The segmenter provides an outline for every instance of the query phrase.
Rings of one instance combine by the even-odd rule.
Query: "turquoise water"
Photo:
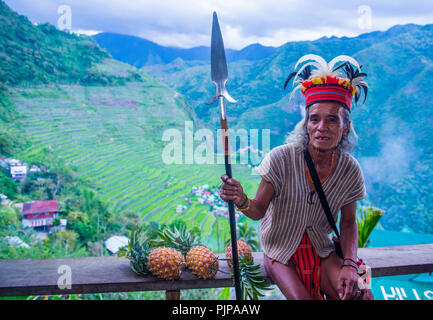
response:
[[[414,275],[392,276],[372,279],[372,288],[373,294],[377,300],[422,300],[433,299],[433,274],[416,274]],[[374,230],[371,235],[368,247],[394,246],[420,244],[433,243],[433,234],[423,234],[411,232],[402,232],[382,230]]]

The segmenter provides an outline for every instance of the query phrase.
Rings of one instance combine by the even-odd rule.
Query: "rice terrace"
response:
[[[15,88],[12,98],[17,110],[23,115],[22,124],[23,128],[32,139],[33,148],[49,148],[67,164],[76,169],[80,177],[84,178],[94,186],[102,200],[106,201],[113,212],[119,214],[125,210],[136,211],[144,221],[170,224],[174,220],[180,218],[187,223],[188,227],[198,227],[201,231],[204,239],[209,238],[211,247],[218,248],[215,242],[218,224],[219,232],[228,237],[229,231],[227,219],[213,215],[209,205],[199,203],[197,196],[191,195],[192,187],[206,185],[211,186],[216,190],[219,186],[223,165],[172,164],[167,166],[162,160],[162,129],[169,125],[183,130],[183,119],[188,119],[188,115],[181,109],[182,101],[177,93],[158,83],[150,80],[146,83],[130,83],[124,86],[112,87],[87,87],[76,85],[66,85],[44,86],[36,88]],[[235,173],[241,175],[247,189],[256,190],[259,181],[258,177],[250,174],[251,170],[245,165],[237,165]],[[181,214],[176,212],[177,206],[188,206]],[[33,150],[26,150],[30,155]]]

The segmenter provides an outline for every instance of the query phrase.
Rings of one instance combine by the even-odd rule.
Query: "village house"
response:
[[[20,182],[24,180],[27,175],[28,168],[27,165],[20,165],[16,166],[11,166],[10,169],[10,174],[13,180]]]
[[[216,217],[220,217],[225,216],[225,215],[227,212],[227,208],[223,206],[218,206],[218,205],[213,207],[212,212]]]
[[[30,172],[40,172],[41,170],[40,168],[35,165],[32,165],[32,166],[29,171]]]
[[[7,196],[3,194],[0,194],[0,204],[3,205],[9,205],[10,201],[9,201]]]
[[[183,205],[178,205],[176,208],[176,213],[181,214],[185,211],[187,210],[187,206]]]
[[[15,166],[19,166],[23,165],[22,161],[17,159],[9,158],[8,158],[4,160],[6,164],[10,167]]]
[[[127,237],[123,236],[112,236],[105,241],[105,245],[107,249],[110,253],[115,254],[122,248],[128,246],[129,239]]]
[[[40,168],[36,165],[32,165],[30,169],[28,167],[28,163],[24,163],[20,160],[11,158],[0,157],[0,166],[5,169],[10,171],[10,175],[14,181],[20,182],[24,180],[29,172],[40,172],[41,170],[46,171],[47,171],[44,166]]]
[[[193,194],[198,195],[200,196],[205,190],[209,189],[209,185],[207,184],[204,185],[196,187],[192,187],[191,192]]]
[[[59,213],[59,206],[57,200],[52,200],[48,201],[37,201],[27,202],[23,204],[22,213],[22,223],[23,227],[33,227],[37,231],[49,231],[53,225],[53,221],[58,217]]]

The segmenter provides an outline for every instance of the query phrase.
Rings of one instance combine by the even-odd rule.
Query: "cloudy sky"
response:
[[[187,48],[202,45],[209,46],[211,26],[212,12],[217,12],[226,48],[239,49],[255,42],[271,46],[279,46],[289,41],[314,40],[324,36],[353,36],[377,30],[385,30],[397,24],[415,23],[423,25],[433,23],[433,0],[387,0],[365,1],[348,0],[344,1],[328,0],[199,0],[38,0],[4,0],[12,9],[28,17],[32,22],[39,23],[48,22],[56,26],[70,26],[73,32],[92,34],[105,31],[139,36],[160,44]]]

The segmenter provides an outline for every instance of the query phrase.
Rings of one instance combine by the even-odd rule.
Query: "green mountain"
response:
[[[184,221],[189,229],[200,228],[204,243],[215,250],[222,248],[229,235],[228,219],[212,212],[213,206],[199,201],[199,197],[191,194],[191,187],[208,185],[212,192],[218,188],[225,165],[216,162],[204,165],[168,163],[164,157],[165,147],[171,142],[162,139],[165,132],[178,134],[181,160],[187,157],[185,121],[194,123],[194,132],[200,123],[191,107],[181,94],[136,68],[113,59],[109,53],[99,47],[91,38],[65,33],[49,25],[34,25],[26,18],[17,14],[0,1],[0,21],[1,37],[0,58],[2,81],[0,88],[0,156],[21,159],[30,165],[45,166],[50,171],[43,176],[31,175],[22,183],[13,182],[7,170],[0,169],[0,192],[16,202],[57,199],[64,214],[73,213],[72,231],[80,234],[75,247],[84,246],[89,254],[101,254],[95,250],[109,235],[125,234],[134,224],[142,222],[155,222],[168,225],[177,220]],[[245,188],[250,194],[256,190],[259,182],[257,176],[251,175],[251,169],[244,165],[235,165],[234,170],[238,176],[244,176]],[[0,224],[0,247],[4,244],[3,235],[13,235],[11,229]],[[193,152],[202,141],[192,141]],[[9,257],[10,251],[4,251],[3,257]],[[85,192],[77,187],[86,185]],[[194,157],[200,156],[200,152],[195,152]],[[17,217],[17,229],[21,226]],[[34,36],[38,41],[29,41]],[[51,255],[47,250],[44,257]],[[85,213],[80,216],[75,211]]]
[[[210,56],[210,47],[201,46],[186,49],[175,47],[171,47],[163,46],[149,40],[134,36],[103,32],[93,36],[93,39],[103,48],[109,51],[114,58],[120,61],[125,62],[138,68],[145,65],[162,64],[169,63],[178,58],[187,61],[208,61]],[[227,61],[249,60],[248,61],[260,60],[269,56],[277,49],[275,47],[265,46],[258,44],[252,44],[240,50],[227,49]]]
[[[229,64],[228,92],[239,102],[227,105],[229,120],[232,128],[259,129],[269,128],[271,132],[271,147],[282,144],[286,135],[301,118],[302,95],[297,95],[290,103],[288,98],[289,92],[283,90],[284,80],[293,69],[295,63],[303,54],[312,53],[320,55],[328,61],[337,55],[344,54],[355,57],[368,75],[369,90],[366,105],[353,106],[352,119],[359,138],[359,145],[355,153],[364,169],[369,194],[368,201],[388,212],[382,220],[385,226],[398,230],[406,223],[415,230],[433,232],[433,210],[428,189],[432,189],[432,165],[433,155],[431,141],[432,122],[425,119],[426,109],[433,98],[433,84],[428,80],[433,64],[433,25],[410,25],[396,26],[384,32],[373,32],[350,38],[324,38],[314,41],[289,42],[279,48],[270,58],[252,62],[242,61]],[[203,104],[212,96],[214,88],[210,80],[210,65],[188,65],[178,60],[170,64],[143,67],[145,71],[182,93],[193,107],[198,117],[211,127],[217,125],[219,111],[217,105],[209,106]]]
[[[0,83],[14,85],[20,83],[47,83],[52,82],[108,85],[106,84],[122,84],[128,81],[138,81],[141,77],[140,72],[124,65],[118,68],[117,72],[110,72],[103,67],[107,63],[121,65],[118,61],[113,60],[108,52],[98,46],[90,37],[71,34],[58,30],[53,26],[47,23],[35,26],[26,17],[11,10],[4,2],[0,0]]]

